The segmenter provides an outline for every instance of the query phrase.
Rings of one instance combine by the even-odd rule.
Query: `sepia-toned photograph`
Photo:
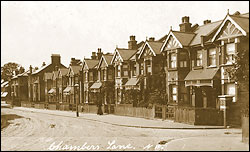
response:
[[[1,151],[249,151],[249,1],[1,1]]]

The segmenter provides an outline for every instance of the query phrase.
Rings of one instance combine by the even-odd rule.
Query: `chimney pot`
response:
[[[155,38],[154,37],[150,37],[149,40],[150,41],[155,41]]]
[[[189,23],[189,16],[185,16],[183,17],[182,18],[182,23]]]
[[[190,32],[191,30],[191,25],[192,25],[189,21],[189,16],[185,16],[183,17],[182,18],[182,23],[178,26],[180,26],[180,31],[183,32]]]
[[[205,25],[212,22],[210,21],[212,20],[205,20],[203,21],[204,25]]]
[[[135,40],[135,36],[133,35],[131,35],[130,38],[131,41],[134,41]]]

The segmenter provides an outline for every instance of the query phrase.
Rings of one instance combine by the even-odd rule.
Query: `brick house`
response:
[[[139,66],[139,71],[140,83],[143,94],[143,99],[140,104],[147,106],[151,105],[157,102],[162,102],[159,104],[163,104],[165,101],[165,78],[164,74],[165,74],[164,68],[164,64],[165,60],[164,61],[163,56],[160,51],[161,47],[163,43],[164,39],[160,41],[156,41],[153,37],[150,38],[145,42],[140,51],[137,62],[138,62]]]
[[[45,73],[44,74],[45,89],[45,102],[51,102],[53,101],[52,97],[53,99],[53,94],[48,92],[53,88],[53,77],[52,79],[53,73],[51,72],[47,72]]]
[[[61,58],[59,54],[52,54],[51,57],[51,63],[47,65],[44,63],[42,67],[34,71],[35,72],[30,72],[28,73],[29,77],[28,89],[29,91],[29,100],[35,102],[44,102],[45,100],[45,84],[44,77],[45,73],[52,72],[55,70],[56,66],[59,68],[63,67],[66,68],[62,63],[61,65]]]
[[[221,89],[221,95],[232,95],[233,97],[232,102],[229,106],[228,119],[229,117],[229,123],[233,125],[241,125],[241,115],[240,111],[249,101],[249,90],[243,87],[245,86],[240,84],[245,82],[237,82],[229,77],[227,70],[234,67],[232,66],[235,62],[235,55],[239,52],[245,50],[249,51],[249,13],[241,14],[239,12],[235,12],[235,13],[231,15],[228,13],[219,26],[218,30],[216,32],[213,36],[211,41],[216,45],[219,50],[221,54],[219,58],[220,62],[220,67]]]
[[[130,86],[132,85],[132,80],[134,83],[134,79],[135,79],[135,83],[138,82],[136,76],[136,61],[134,60],[129,60],[133,57],[137,57],[136,54],[138,52],[138,48],[143,44],[141,43],[137,44],[137,41],[135,40],[135,36],[130,36],[130,41],[128,41],[128,49],[124,48],[116,48],[114,52],[114,55],[111,62],[113,65],[115,69],[115,98],[116,104],[131,104],[130,100],[126,99],[125,98],[125,87],[126,83],[130,80],[130,81],[127,85],[127,86],[131,85]],[[131,79],[132,77],[133,75],[135,78]]]
[[[83,98],[81,103],[85,103],[94,104],[95,101],[90,98],[90,88],[93,84],[93,83],[97,81],[98,77],[98,73],[97,68],[99,61],[100,60],[102,55],[101,48],[98,48],[97,56],[96,57],[96,52],[92,52],[92,54],[91,59],[88,59],[84,58],[82,66],[82,74],[83,90],[82,94]]]
[[[218,96],[222,93],[223,95],[223,86],[221,86],[221,82],[223,82],[223,78],[220,77],[223,69],[222,62],[223,55],[220,43],[215,41],[217,35],[220,28],[223,24],[223,20],[212,22],[209,20],[205,20],[203,25],[199,26],[197,24],[193,26],[189,22],[189,17],[186,16],[182,18],[182,22],[180,25],[180,31],[176,31],[170,30],[167,38],[161,49],[166,58],[167,74],[166,78],[168,80],[166,84],[168,95],[168,102],[177,105],[175,113],[175,121],[184,122],[194,124],[222,124],[222,114],[219,110]],[[235,32],[237,30],[231,29]]]
[[[19,74],[18,74],[11,79],[11,91],[12,101],[14,101],[14,104],[19,105],[20,105],[21,101],[27,101],[28,99],[28,74],[29,70],[24,72],[23,72]]]
[[[93,102],[96,104],[102,104],[106,105],[115,104],[114,96],[115,98],[114,89],[114,68],[111,62],[113,55],[114,54],[108,53],[104,54],[103,54],[99,62],[97,67],[98,73],[98,78],[96,82],[94,82],[92,86],[90,86],[91,93],[90,98],[95,101]]]
[[[79,59],[71,58],[71,62],[69,67],[67,75],[68,79],[67,83],[68,82],[67,86],[63,91],[65,99],[68,103],[72,104],[76,104],[76,102],[79,102],[80,96],[80,79],[81,61]]]
[[[66,87],[67,87],[68,79],[67,75],[68,71],[68,69],[66,68],[59,68],[58,71],[57,83],[58,91],[58,99],[59,103],[61,103],[66,102],[63,97],[63,92]]]

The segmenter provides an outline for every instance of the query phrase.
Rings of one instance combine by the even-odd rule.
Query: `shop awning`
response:
[[[134,86],[138,84],[139,80],[138,78],[130,78],[125,85],[126,86]]]
[[[72,87],[68,86],[62,91],[65,93],[70,93],[71,92],[71,88]]]
[[[6,97],[8,94],[8,92],[1,92],[1,98],[4,97]]]
[[[100,89],[102,85],[102,83],[100,82],[96,82],[89,88],[92,89]]]
[[[55,94],[56,92],[57,91],[53,88],[51,88],[48,92],[48,94]]]
[[[185,80],[185,86],[213,86],[213,80],[217,78],[216,75],[219,69],[217,68],[213,68],[209,69],[202,69],[190,71],[184,80]]]

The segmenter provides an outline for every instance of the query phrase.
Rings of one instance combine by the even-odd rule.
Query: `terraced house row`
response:
[[[116,47],[112,53],[103,53],[100,47],[96,52],[92,52],[91,58],[78,59],[72,58],[68,67],[60,63],[60,55],[56,54],[52,54],[51,59],[51,64],[45,65],[38,69],[31,68],[27,71],[12,78],[12,98],[23,106],[41,108],[64,110],[78,110],[81,112],[97,112],[97,105],[102,105],[103,112],[129,116],[152,118],[173,119],[178,122],[191,123],[189,124],[219,125],[223,124],[223,110],[221,112],[220,101],[226,100],[228,108],[227,117],[227,123],[234,125],[240,125],[241,116],[240,112],[250,94],[243,88],[238,87],[239,83],[229,77],[227,70],[233,67],[235,60],[235,55],[239,52],[245,50],[249,51],[249,13],[243,14],[236,12],[233,14],[227,14],[224,19],[213,22],[210,20],[205,20],[203,25],[194,24],[190,23],[188,16],[183,16],[178,31],[170,29],[170,32],[163,33],[163,37],[157,40],[152,37],[144,41],[138,43],[135,36],[130,36],[128,43],[128,48],[120,48]]]

